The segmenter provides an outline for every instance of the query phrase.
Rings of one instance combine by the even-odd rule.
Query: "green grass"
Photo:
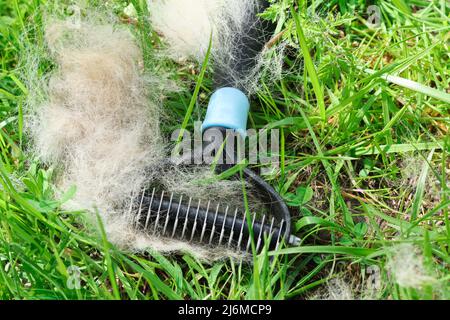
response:
[[[104,233],[97,235],[90,232],[81,212],[64,212],[60,205],[76,190],[71,190],[59,201],[52,194],[53,171],[26,157],[23,108],[29,92],[22,80],[25,72],[18,59],[34,44],[42,42],[43,22],[40,0],[0,0],[0,299],[303,299],[323,290],[328,280],[337,278],[355,284],[355,296],[362,292],[372,269],[379,270],[381,284],[371,297],[378,299],[449,299],[449,178],[450,66],[450,6],[446,0],[376,1],[382,15],[379,28],[372,29],[365,25],[367,1],[276,1],[265,16],[277,20],[289,53],[285,59],[286,75],[274,85],[267,83],[253,100],[250,123],[253,128],[281,128],[281,170],[267,178],[291,204],[296,234],[302,238],[302,246],[260,254],[251,265],[228,261],[207,265],[187,255],[166,257],[152,252],[140,255],[123,252],[109,243]],[[172,96],[165,103],[170,117],[162,130],[168,133],[183,123],[183,128],[192,129],[194,119],[204,113],[206,100],[200,97],[210,94],[210,73],[205,69],[193,76],[184,66],[173,66],[179,76],[192,83],[192,89]],[[393,247],[403,243],[414,244],[422,253],[424,270],[436,280],[418,288],[402,287],[386,269]],[[132,26],[143,48],[146,67],[151,71],[153,45],[159,42],[147,22],[145,1],[132,0],[140,21]],[[118,1],[111,4],[119,15],[127,4]],[[79,267],[80,287],[70,285],[78,275],[72,271]],[[17,180],[22,181],[26,188],[16,190]],[[40,72],[44,76],[49,65],[41,65]],[[21,36],[32,27],[33,31]]]

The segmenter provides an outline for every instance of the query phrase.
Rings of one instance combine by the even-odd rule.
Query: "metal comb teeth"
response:
[[[258,219],[254,213],[251,217],[251,233],[245,214],[237,209],[233,210],[228,206],[224,206],[220,204],[214,204],[180,196],[176,196],[172,193],[160,192],[154,189],[148,191],[144,190],[133,201],[134,205],[130,209],[130,215],[136,228],[149,234],[165,238],[174,239],[212,246],[220,246],[247,252],[251,251],[252,233],[257,253],[261,251],[267,240],[269,249],[277,249],[283,242],[290,245],[296,245],[300,240],[296,237],[291,235],[286,238],[286,224],[284,220],[279,221],[274,217],[263,216]]]

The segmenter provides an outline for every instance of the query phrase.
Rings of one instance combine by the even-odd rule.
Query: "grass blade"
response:
[[[291,12],[293,16],[295,21],[297,34],[300,45],[305,63],[306,69],[311,80],[316,97],[319,108],[319,110],[322,121],[326,122],[326,108],[325,106],[323,89],[321,85],[311,56],[309,50],[303,30],[300,21],[299,14],[291,7]]]
[[[446,93],[445,91],[441,91],[434,88],[429,87],[414,81],[400,77],[384,74],[379,77],[389,82],[411,90],[434,98],[439,100],[450,104],[450,94]],[[369,69],[365,69],[366,72],[370,74],[375,74],[376,71]]]
[[[424,162],[423,164],[421,173],[417,184],[416,191],[412,207],[411,217],[411,221],[414,222],[417,218],[420,212],[421,207],[423,200],[424,192],[426,187],[426,183],[430,166],[435,150],[433,148],[429,154],[427,158]]]

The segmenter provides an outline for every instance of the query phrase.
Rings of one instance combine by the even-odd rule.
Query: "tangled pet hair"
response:
[[[39,110],[39,116],[32,127],[38,154],[46,162],[59,164],[64,171],[60,185],[63,190],[74,184],[78,188],[73,202],[87,209],[95,206],[103,210],[119,207],[123,201],[123,194],[130,194],[140,188],[144,180],[149,178],[145,168],[154,166],[162,157],[162,139],[159,132],[159,108],[153,103],[149,103],[146,82],[139,69],[140,51],[127,30],[115,30],[112,25],[95,25],[83,24],[76,28],[66,22],[59,22],[48,25],[46,32],[47,44],[58,65],[58,69],[50,79],[48,87],[49,100]]]
[[[129,209],[133,200],[131,195],[135,194],[156,177],[172,191],[182,188],[188,196],[201,197],[209,193],[211,189],[220,191],[225,196],[241,192],[241,183],[216,182],[213,187],[189,184],[193,176],[181,170],[162,174],[157,170],[166,153],[168,146],[164,144],[159,130],[160,102],[155,97],[162,94],[151,84],[165,80],[155,75],[145,75],[142,66],[142,53],[129,30],[115,23],[93,21],[75,23],[69,20],[57,20],[48,24],[45,37],[49,52],[57,67],[50,76],[48,83],[44,89],[45,102],[37,104],[30,100],[26,122],[32,142],[32,151],[41,161],[58,169],[57,189],[63,192],[73,186],[77,187],[75,195],[64,207],[70,210],[89,210],[91,219],[95,222],[95,211],[100,213],[109,240],[120,247],[130,250],[155,250],[167,253],[177,251],[187,252],[204,260],[213,260],[237,254],[232,252],[195,247],[180,241],[161,239],[137,232],[132,226]],[[198,169],[197,175],[204,177],[214,175],[205,169]]]
[[[163,35],[168,45],[167,55],[176,60],[191,58],[201,63],[205,58],[211,39],[211,58],[217,78],[219,73],[228,79],[224,85],[239,88],[251,95],[259,90],[259,79],[264,75],[273,80],[281,78],[284,45],[280,44],[271,48],[258,48],[256,61],[247,61],[238,48],[249,43],[261,41],[259,31],[264,29],[265,22],[258,18],[258,13],[262,12],[264,1],[252,0],[148,0],[151,22],[155,30]]]

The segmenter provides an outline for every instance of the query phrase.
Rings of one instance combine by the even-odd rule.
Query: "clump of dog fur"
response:
[[[406,288],[421,289],[427,285],[433,285],[437,283],[437,280],[428,273],[424,265],[423,257],[419,249],[415,246],[411,244],[405,243],[393,247],[391,250],[387,265],[387,268],[393,280],[400,286]]]
[[[159,108],[153,103],[149,103],[145,80],[139,69],[140,50],[134,42],[129,32],[125,30],[115,30],[112,25],[85,23],[76,28],[63,21],[50,24],[46,30],[46,41],[58,67],[49,80],[48,89],[48,101],[39,108],[35,121],[30,127],[35,138],[35,150],[42,160],[48,163],[57,164],[63,169],[64,174],[59,182],[62,189],[66,189],[72,185],[77,186],[77,192],[72,202],[87,208],[96,206],[103,212],[120,206],[123,199],[123,194],[130,194],[136,191],[148,176],[144,168],[154,166],[162,157],[162,139],[159,132]]]

